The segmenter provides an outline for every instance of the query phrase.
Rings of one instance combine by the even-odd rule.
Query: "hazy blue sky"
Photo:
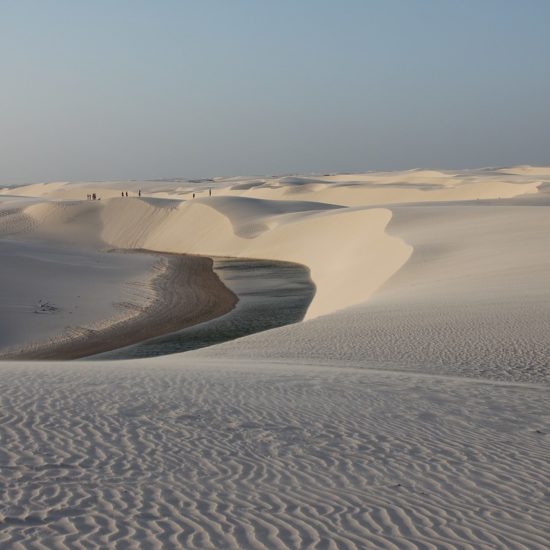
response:
[[[0,184],[53,180],[215,176],[222,175],[386,169],[410,167],[470,167],[524,163],[550,163],[550,0],[123,0],[0,0]]]

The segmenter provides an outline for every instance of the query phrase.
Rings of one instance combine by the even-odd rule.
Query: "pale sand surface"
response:
[[[0,276],[0,358],[8,349],[15,350],[39,342],[54,341],[67,334],[76,335],[102,329],[111,324],[136,316],[148,305],[155,295],[155,290],[150,281],[152,269],[160,262],[157,256],[142,254],[109,254],[87,249],[53,243],[8,239],[0,239],[1,270]],[[157,265],[156,272],[162,267]]]
[[[230,311],[237,301],[237,296],[225,287],[214,272],[211,258],[186,255],[163,256],[154,266],[157,273],[145,283],[150,293],[149,300],[142,305],[128,303],[123,308],[130,313],[121,318],[101,319],[100,315],[105,310],[93,311],[95,315],[87,326],[77,325],[63,331],[58,330],[46,341],[37,339],[29,344],[28,339],[0,353],[0,359],[75,359],[93,355],[133,344],[213,319]],[[27,327],[29,317],[27,313],[22,323]],[[79,286],[87,292],[97,290]],[[56,312],[46,313],[40,314],[54,316]],[[81,324],[82,319],[75,315]],[[44,268],[38,266],[42,273]],[[64,276],[58,275],[62,281]]]
[[[4,190],[5,194],[39,198],[30,205],[11,200],[10,213],[0,217],[0,234],[20,238],[70,239],[96,246],[287,260],[306,264],[318,289],[306,322],[185,354],[139,361],[54,364],[5,363],[0,366],[2,429],[0,472],[4,486],[0,540],[7,547],[67,548],[144,547],[218,548],[493,548],[547,549],[550,520],[549,478],[550,424],[548,391],[550,318],[549,255],[550,168],[520,167],[465,171],[414,170],[405,172],[252,178],[218,178],[213,181],[105,182],[98,184],[45,184]],[[101,190],[101,202],[74,201],[88,189]],[[120,189],[146,189],[144,198],[119,199]]]
[[[550,436],[547,386],[511,385],[449,378],[294,365],[271,365],[267,362],[187,360],[185,355],[134,363],[65,365],[4,364],[0,368],[3,419],[0,428],[3,444],[0,451],[2,494],[0,544],[5,547],[72,548],[382,548],[547,549],[550,509],[548,501]]]
[[[548,207],[530,207],[486,206],[481,202],[476,205],[391,207],[394,215],[387,231],[400,236],[413,246],[414,251],[410,259],[369,301],[351,308],[298,325],[248,337],[244,348],[238,340],[201,352],[209,355],[291,360],[344,361],[367,367],[477,376],[500,380],[533,381],[550,382],[550,212]]]

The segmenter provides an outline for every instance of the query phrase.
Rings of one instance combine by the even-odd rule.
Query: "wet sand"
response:
[[[56,340],[0,355],[0,359],[70,360],[82,358],[130,345],[204,322],[225,314],[235,307],[238,297],[223,284],[213,270],[213,260],[203,256],[165,254],[161,265],[155,268],[158,272],[152,281],[155,297],[149,305],[145,306],[135,316],[98,329],[81,328]]]

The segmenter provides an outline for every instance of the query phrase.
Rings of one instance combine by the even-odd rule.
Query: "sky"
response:
[[[550,0],[0,0],[0,184],[52,181],[201,177],[426,168],[467,168],[524,164],[550,164]]]

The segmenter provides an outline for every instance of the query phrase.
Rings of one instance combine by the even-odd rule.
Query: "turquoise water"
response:
[[[309,276],[309,271],[305,266],[298,264],[265,260],[226,258],[214,258],[214,268],[223,283],[239,297],[239,301],[232,311],[216,319],[166,335],[124,348],[100,354],[88,359],[122,359],[151,357],[182,352],[201,348],[270,329],[297,322],[302,320],[315,293],[315,287]]]

